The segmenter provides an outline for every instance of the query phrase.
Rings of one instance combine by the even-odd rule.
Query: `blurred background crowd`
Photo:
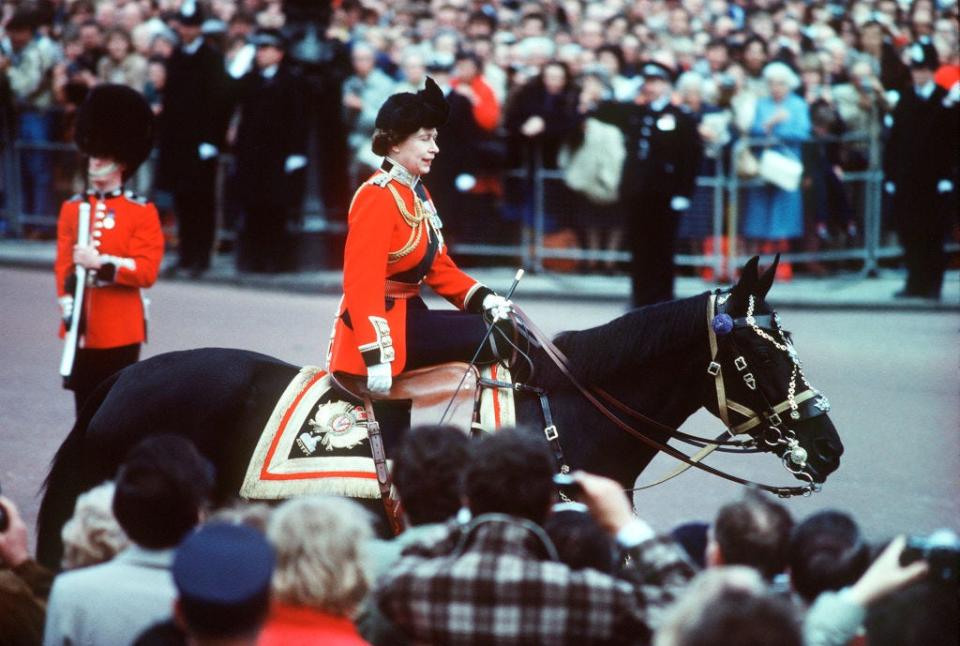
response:
[[[160,117],[160,142],[185,125],[182,117],[163,119],[165,105],[216,115],[223,127],[206,154],[220,156],[215,208],[221,247],[246,229],[263,238],[250,213],[268,210],[290,231],[313,228],[340,230],[352,191],[380,164],[369,148],[376,112],[390,94],[422,87],[428,73],[448,92],[453,117],[440,133],[440,159],[427,183],[458,253],[503,254],[490,247],[526,243],[592,252],[553,262],[552,268],[615,272],[626,257],[624,235],[631,213],[619,200],[624,140],[589,128],[591,114],[601,102],[644,103],[642,64],[655,61],[670,70],[670,101],[694,118],[704,151],[695,190],[680,219],[679,251],[708,255],[732,233],[748,251],[813,251],[864,246],[867,226],[881,237],[870,244],[894,240],[888,195],[881,193],[879,171],[895,105],[914,88],[910,65],[929,68],[936,84],[957,94],[960,68],[956,3],[933,0],[635,0],[517,2],[468,0],[394,1],[212,0],[204,2],[173,0],[20,0],[4,3],[0,44],[0,122],[6,142],[19,141],[16,165],[6,165],[4,229],[11,230],[11,192],[18,186],[17,234],[44,235],[60,200],[77,190],[79,181],[59,143],[71,142],[71,117],[87,89],[100,82],[126,83],[144,93]],[[242,152],[245,140],[263,128],[242,128],[244,96],[230,82],[277,63],[255,57],[251,36],[277,33],[278,61],[295,73],[298,89],[283,102],[301,105],[297,118],[268,107],[257,113],[261,123],[274,123],[274,141],[287,128],[302,134],[301,148],[278,157],[272,195],[251,207]],[[202,96],[172,97],[166,83],[171,55],[194,40],[184,35],[185,22],[216,52],[225,79]],[[146,167],[133,187],[157,201],[162,210],[175,210],[178,178]],[[774,148],[788,164],[778,171],[765,153]],[[285,267],[261,267],[255,253],[246,268],[271,271]],[[767,174],[787,175],[782,189]],[[789,278],[790,264],[784,262],[781,278]]]

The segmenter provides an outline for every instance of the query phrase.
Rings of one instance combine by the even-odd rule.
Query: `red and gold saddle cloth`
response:
[[[317,366],[307,366],[290,382],[273,410],[250,460],[240,494],[245,499],[265,500],[280,499],[306,494],[325,494],[364,498],[379,498],[380,494],[367,434],[367,416],[362,403],[340,390],[329,375]],[[516,424],[512,388],[477,388],[477,373],[472,367],[464,387],[474,389],[474,397],[457,397],[445,421],[467,433],[474,425],[474,410],[478,411],[480,429],[489,432]],[[401,440],[403,430],[412,425],[440,422],[435,406],[428,409],[419,408],[419,401],[409,400],[375,400],[374,409],[383,434],[389,466],[391,450]],[[509,371],[501,365],[482,368],[481,376],[496,382],[511,384]],[[442,370],[458,379],[467,368],[466,364],[446,364],[430,370]],[[449,382],[449,394],[453,395],[458,381]]]

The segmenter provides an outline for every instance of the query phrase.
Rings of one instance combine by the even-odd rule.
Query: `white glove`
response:
[[[683,211],[690,207],[690,201],[688,198],[681,196],[673,196],[670,203],[670,208],[675,211]]]
[[[937,190],[938,194],[945,194],[953,191],[953,184],[951,180],[947,179],[940,179],[937,185]]]
[[[486,313],[489,314],[493,321],[496,321],[508,318],[512,310],[512,302],[508,300],[504,297],[496,294],[487,294],[482,302],[482,306]]]
[[[74,302],[73,296],[66,295],[58,298],[58,303],[60,307],[62,319],[68,325],[72,317]]]
[[[198,155],[201,160],[208,160],[216,157],[219,153],[218,148],[212,144],[205,142],[198,144]]]
[[[392,385],[391,363],[380,363],[368,367],[367,372],[367,389],[372,392],[379,393],[388,393]]]
[[[284,172],[288,174],[292,173],[306,166],[308,161],[306,157],[302,155],[290,155],[285,159],[284,168]]]
[[[892,195],[896,194],[896,187],[893,181],[886,181],[884,184],[884,189],[887,194]]]
[[[235,79],[239,79],[252,69],[254,62],[256,51],[256,47],[251,44],[245,44],[235,55],[233,59],[229,64],[227,70],[231,77]]]

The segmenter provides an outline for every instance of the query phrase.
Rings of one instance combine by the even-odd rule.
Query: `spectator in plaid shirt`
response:
[[[535,644],[648,643],[665,607],[675,599],[695,572],[673,540],[656,537],[647,524],[635,517],[619,485],[612,480],[584,473],[573,474],[582,489],[582,499],[598,522],[611,534],[633,563],[617,572],[619,579],[590,569],[574,570],[558,561],[555,548],[540,526],[557,496],[551,479],[556,465],[545,440],[538,434],[513,429],[483,440],[466,475],[466,494],[475,520],[463,528],[452,522],[437,543],[411,545],[391,573],[383,581],[376,595],[381,610],[417,643],[444,644]]]

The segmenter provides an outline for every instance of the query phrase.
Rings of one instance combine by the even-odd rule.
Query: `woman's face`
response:
[[[767,83],[771,98],[778,102],[784,99],[787,95],[789,91],[788,83],[782,79],[774,77],[769,79]]]
[[[767,56],[762,45],[758,42],[752,41],[746,48],[743,55],[744,63],[748,69],[757,73],[763,68],[767,61]]]
[[[544,86],[549,94],[558,94],[563,91],[566,84],[566,74],[564,69],[558,65],[548,65],[543,70],[542,74]]]
[[[401,143],[391,148],[391,158],[415,175],[425,175],[430,172],[432,163],[439,150],[437,143],[437,128],[421,128],[408,137]]]
[[[822,85],[822,76],[820,71],[815,69],[807,69],[802,71],[801,76],[801,81],[805,88],[810,88],[818,87]]]
[[[114,35],[107,41],[107,48],[109,56],[116,61],[121,61],[126,57],[130,49],[128,41],[120,35]]]

